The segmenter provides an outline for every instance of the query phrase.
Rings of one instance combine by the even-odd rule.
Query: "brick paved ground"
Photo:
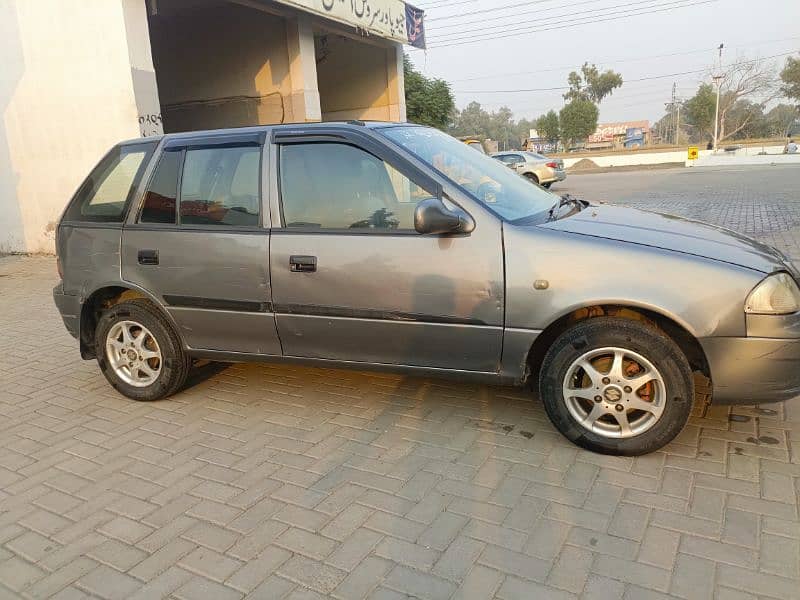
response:
[[[600,456],[576,449],[554,431],[536,400],[522,391],[388,375],[261,365],[235,365],[198,373],[191,388],[168,401],[146,404],[127,401],[112,391],[93,363],[80,361],[74,342],[64,331],[49,296],[56,274],[52,258],[0,258],[0,597],[207,598],[409,598],[694,598],[800,598],[800,398],[782,405],[712,409],[703,417],[697,412],[677,441],[661,452],[635,459]],[[601,189],[588,175],[573,180]],[[764,212],[755,197],[742,203]]]

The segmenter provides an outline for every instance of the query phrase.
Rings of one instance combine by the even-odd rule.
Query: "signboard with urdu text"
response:
[[[425,48],[424,11],[399,0],[276,0],[280,3],[298,8],[355,27],[372,34],[421,48]]]

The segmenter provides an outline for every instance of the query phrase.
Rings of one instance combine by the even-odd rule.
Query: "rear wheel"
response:
[[[596,452],[623,455],[640,455],[659,449],[677,436],[688,421],[694,396],[694,384],[688,361],[674,341],[656,329],[640,322],[612,317],[600,317],[581,322],[561,334],[552,345],[545,356],[540,373],[540,395],[551,421],[565,436],[578,445]]]
[[[535,173],[525,173],[524,176],[532,182],[538,185],[539,184],[539,180]]]
[[[549,189],[551,187],[552,183],[553,182],[550,182],[542,184],[543,187]]]
[[[191,363],[170,324],[149,301],[135,299],[116,304],[101,315],[95,333],[95,345],[98,364],[110,384],[122,394],[134,400],[147,401],[160,399],[175,393],[185,382]]]

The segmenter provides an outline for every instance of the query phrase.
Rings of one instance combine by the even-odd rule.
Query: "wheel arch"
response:
[[[711,377],[709,362],[701,345],[688,326],[675,318],[653,309],[644,307],[619,303],[595,303],[571,309],[553,320],[535,339],[527,355],[528,381],[534,384],[538,380],[540,367],[545,354],[557,337],[574,324],[588,319],[606,316],[613,316],[642,322],[661,331],[673,340],[680,348],[686,357],[693,371],[699,371],[710,383]]]
[[[81,357],[85,359],[95,359],[94,337],[97,324],[103,311],[123,301],[136,298],[147,300],[166,318],[183,344],[182,338],[172,316],[154,296],[145,290],[125,282],[109,282],[98,286],[90,293],[85,295],[81,305],[79,336]]]

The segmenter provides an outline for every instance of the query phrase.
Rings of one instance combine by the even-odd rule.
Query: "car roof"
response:
[[[378,121],[352,120],[346,121],[305,122],[278,124],[270,124],[254,126],[200,130],[172,133],[129,139],[119,142],[120,145],[141,143],[150,140],[159,141],[163,139],[189,139],[213,135],[257,133],[285,129],[294,129],[301,127],[305,130],[329,128],[333,126],[356,129],[379,129],[402,126],[424,127],[424,126],[411,123]]]

